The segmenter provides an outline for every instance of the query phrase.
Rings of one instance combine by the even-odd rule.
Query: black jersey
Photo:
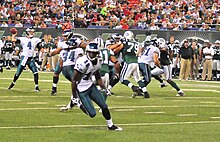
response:
[[[216,46],[213,47],[214,51],[214,54],[213,59],[216,60],[220,60],[220,47]]]
[[[6,40],[2,51],[3,51],[3,55],[4,54],[7,52],[12,53],[14,50],[14,43],[11,41]]]
[[[159,62],[160,60],[161,65],[170,65],[171,63],[169,56],[169,50],[160,50],[161,54],[160,52],[160,57]]]

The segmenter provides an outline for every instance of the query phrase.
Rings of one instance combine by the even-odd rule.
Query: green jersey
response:
[[[113,51],[106,48],[102,49],[101,48],[100,55],[102,59],[102,65],[100,71],[101,75],[104,75],[105,73],[109,73],[109,67],[110,57],[113,56],[114,56],[114,52]]]
[[[129,64],[130,63],[137,63],[138,58],[136,57],[138,56],[136,56],[139,44],[138,42],[134,41],[128,41],[128,40],[124,42],[124,48],[122,49],[122,53],[123,61]]]

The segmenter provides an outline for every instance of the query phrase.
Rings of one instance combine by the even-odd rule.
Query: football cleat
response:
[[[111,125],[113,126],[106,128],[109,130],[120,131],[124,130],[122,128],[115,125]]]
[[[15,83],[12,82],[8,88],[8,90],[12,89],[14,87]]]
[[[160,86],[161,88],[166,87],[169,85],[166,83],[161,83]]]
[[[144,98],[150,98],[150,96],[148,92],[144,92]]]
[[[36,86],[35,89],[36,92],[40,92],[39,86]]]
[[[132,93],[132,98],[135,98],[137,96],[145,96],[141,93],[134,93],[133,95]]]
[[[61,107],[60,110],[62,112],[64,112],[71,109],[76,105],[80,108],[81,104],[80,100],[78,99],[80,98],[75,98],[71,99],[71,100],[67,105],[66,107]]]
[[[181,90],[180,89],[176,95],[177,96],[185,96],[185,93]]]
[[[57,87],[52,87],[51,95],[54,96],[56,96],[57,92]]]

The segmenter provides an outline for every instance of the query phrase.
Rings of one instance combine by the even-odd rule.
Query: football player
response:
[[[140,79],[140,74],[139,70],[137,54],[139,45],[139,43],[134,40],[134,35],[132,31],[126,31],[124,34],[125,41],[123,42],[124,46],[123,46],[122,50],[121,50],[124,63],[121,71],[120,78],[120,82],[125,85],[129,87],[135,92],[140,94],[141,92],[141,91],[138,86],[136,86],[128,80],[132,75],[137,83]]]
[[[79,38],[73,37],[66,42],[67,46],[64,46],[60,53],[60,65],[62,68],[62,73],[66,79],[67,79],[71,82],[73,78],[75,62],[77,58],[78,58],[84,54],[84,50],[83,49],[79,47],[79,45],[81,42],[81,40]],[[66,111],[70,109],[76,105],[84,111],[83,107],[80,102],[77,95],[75,96],[71,96],[71,100],[70,101],[66,107],[62,107],[61,106],[60,111]]]
[[[124,63],[123,62],[121,52],[120,52],[124,45],[123,46],[122,36],[117,33],[113,34],[112,34],[110,39],[106,40],[106,42],[105,47],[112,50],[114,52],[115,56],[120,64],[120,65]],[[109,90],[115,85],[119,82],[119,77],[116,73],[115,75],[114,64],[115,63],[110,62],[109,66],[110,70],[109,76],[110,80],[110,83],[108,88]]]
[[[150,98],[150,96],[148,92],[147,93],[147,88],[146,88],[149,83],[150,83],[151,79],[150,65],[153,63],[156,65],[158,65],[158,61],[156,59],[159,55],[159,49],[151,44],[151,36],[147,36],[145,40],[141,45],[138,51],[138,63],[141,74],[142,72],[143,78],[143,79],[139,81],[138,82],[139,85],[141,89],[144,94],[144,98]],[[135,93],[134,96],[132,97],[135,97]]]
[[[59,42],[58,40],[58,45],[57,49],[49,53],[49,56],[53,56],[60,53],[63,48],[67,48],[68,45],[66,43],[68,40],[69,39],[72,37],[73,33],[72,34],[71,30],[68,30],[64,31],[62,35],[62,38]],[[61,68],[60,63],[58,60],[56,67],[54,71],[53,79],[53,83],[51,93],[51,95],[56,95],[57,91],[57,84],[59,80],[59,74],[60,74],[62,70]],[[86,47],[86,44],[80,41],[81,42],[77,43],[78,46],[84,48]]]
[[[41,39],[39,38],[34,37],[34,32],[36,31],[32,28],[27,28],[26,31],[26,37],[18,37],[17,40],[19,40],[22,47],[23,52],[22,53],[20,62],[17,68],[17,71],[15,75],[14,76],[13,82],[10,85],[8,89],[10,89],[9,90],[13,88],[17,80],[26,66],[27,65],[34,75],[35,89],[35,91],[39,92],[40,90],[38,84],[38,72],[33,55],[35,49],[41,41]]]
[[[103,117],[106,119],[107,124],[107,128],[108,130],[112,130],[121,131],[122,129],[114,124],[111,117],[110,112],[103,96],[94,83],[91,78],[94,75],[100,87],[105,91],[107,95],[111,95],[109,91],[105,86],[102,80],[101,75],[99,71],[101,67],[102,61],[102,60],[99,56],[99,51],[98,44],[94,42],[91,42],[87,45],[86,50],[86,55],[83,56],[77,59],[76,62],[74,69],[74,74],[72,82],[72,93],[74,97],[77,93],[82,103],[88,114],[91,118],[95,117],[96,113],[96,111],[92,102],[93,100],[102,110]]]
[[[171,58],[172,62],[173,69],[172,70],[172,74],[174,78],[177,78],[177,74],[179,74],[180,68],[180,63],[176,61],[177,56],[179,52],[180,47],[180,43],[179,40],[175,40],[174,43],[175,44],[171,47],[174,47],[170,50],[172,50],[172,60]]]
[[[173,80],[172,82],[172,70],[170,64],[171,66],[171,62],[169,56],[169,49],[167,45],[166,46],[166,42],[163,38],[159,38],[158,41],[159,46],[160,50],[160,56],[158,56],[159,61],[158,65],[156,65],[157,67],[152,70],[151,73],[153,75],[159,75],[164,73],[165,77],[165,79],[171,86],[177,90],[177,95],[175,96],[184,96],[185,94],[178,86]],[[163,83],[162,81],[161,83]]]
[[[6,69],[9,70],[10,70],[10,66],[12,61],[12,53],[14,50],[14,44],[12,40],[12,37],[11,36],[7,36],[4,44],[3,51],[5,55]]]
[[[213,62],[213,78],[216,80],[220,80],[220,41],[218,40],[216,40],[214,46],[213,47],[214,51]]]

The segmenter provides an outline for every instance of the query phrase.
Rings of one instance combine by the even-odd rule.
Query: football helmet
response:
[[[100,49],[99,48],[98,44],[94,42],[90,42],[86,47],[86,54],[89,60],[93,61],[96,60],[99,54]]]
[[[145,40],[144,42],[144,46],[148,46],[151,45],[151,37],[152,36],[148,35]]]
[[[158,38],[157,43],[158,41],[158,47],[161,48],[166,46],[166,42],[165,39],[161,38]]]
[[[35,30],[34,29],[30,27],[31,28],[27,28],[25,32],[26,32],[26,35],[32,38],[33,36],[34,38],[34,34]]]
[[[75,38],[70,38],[66,43],[68,46],[68,48],[76,48],[77,46],[76,40],[78,39]]]
[[[121,39],[122,38],[121,35],[120,35],[117,33],[113,34],[112,33],[111,39],[115,42],[119,42]]]
[[[125,36],[123,37],[127,40],[133,40],[134,39],[134,35],[132,31],[126,31],[123,36]]]
[[[94,40],[94,42],[98,44],[99,49],[103,49],[105,47],[104,44],[104,40],[100,37],[96,37]]]
[[[65,30],[62,34],[62,36],[68,38],[66,39],[70,39],[73,35],[73,32],[70,30]]]

